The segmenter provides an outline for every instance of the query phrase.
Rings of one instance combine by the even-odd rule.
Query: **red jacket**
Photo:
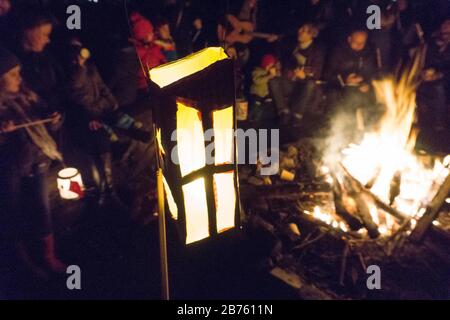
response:
[[[161,50],[160,47],[154,44],[145,45],[137,44],[136,47],[137,53],[142,64],[144,70],[140,73],[138,81],[138,85],[139,89],[147,88],[147,84],[146,77],[148,77],[148,73],[150,69],[160,65],[166,63],[166,59]]]

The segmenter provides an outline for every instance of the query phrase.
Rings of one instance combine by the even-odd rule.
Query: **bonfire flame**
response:
[[[411,228],[414,228],[416,221],[425,212],[425,208],[430,202],[449,173],[448,165],[450,161],[450,155],[442,161],[435,160],[433,165],[424,162],[421,157],[414,153],[417,133],[414,127],[416,104],[416,91],[426,49],[422,48],[417,53],[410,65],[400,77],[389,77],[372,82],[378,102],[385,107],[384,113],[374,128],[369,132],[365,132],[360,143],[348,145],[342,152],[340,166],[335,163],[329,163],[329,167],[334,169],[337,179],[341,182],[345,180],[344,174],[348,174],[383,202],[411,219]],[[364,197],[369,212],[370,218],[378,228],[378,233],[382,235],[390,235],[399,227],[399,223],[391,215],[380,209],[371,197]],[[333,225],[328,216],[316,208],[314,217],[329,224]]]

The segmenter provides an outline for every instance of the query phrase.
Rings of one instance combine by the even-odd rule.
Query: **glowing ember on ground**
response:
[[[312,215],[315,219],[319,220],[335,229],[339,229],[345,232],[349,231],[348,230],[346,225],[342,221],[338,221],[334,218],[332,214],[326,212],[318,206],[315,206],[313,211],[312,213],[308,211],[303,211],[308,215]]]

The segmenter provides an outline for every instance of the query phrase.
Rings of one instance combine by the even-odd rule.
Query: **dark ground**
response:
[[[58,225],[58,251],[62,259],[68,263],[80,266],[82,274],[81,290],[68,290],[65,285],[66,276],[45,282],[30,278],[22,269],[14,272],[11,290],[7,293],[9,298],[30,299],[160,299],[160,280],[158,224],[155,219],[145,226],[140,226],[130,220],[128,214],[112,209],[98,210],[86,201],[67,204],[71,209],[55,212],[55,220]],[[237,236],[232,244],[222,245],[208,242],[205,247],[187,253],[178,247],[174,241],[169,244],[169,262],[171,286],[171,297],[177,299],[286,299],[295,297],[292,291],[266,273],[258,270],[259,257],[253,253],[252,247],[258,244]],[[174,240],[176,235],[169,234]]]

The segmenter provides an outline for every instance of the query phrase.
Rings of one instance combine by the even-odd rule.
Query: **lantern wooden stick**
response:
[[[163,180],[163,176],[162,169],[158,167],[157,176],[157,183],[158,203],[159,225],[160,247],[161,274],[162,280],[162,300],[169,300],[169,287],[168,268],[167,245],[166,231],[165,214],[165,202]]]

